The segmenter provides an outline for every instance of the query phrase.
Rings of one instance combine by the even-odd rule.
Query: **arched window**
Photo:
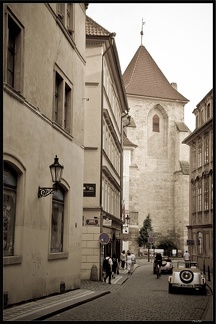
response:
[[[197,234],[197,238],[198,252],[197,250],[198,254],[198,255],[202,255],[203,251],[203,236],[202,232],[198,232]]]
[[[60,186],[59,189],[53,193],[52,202],[52,210],[51,231],[51,247],[50,252],[62,252],[63,250],[63,233],[64,227],[63,229],[64,223],[64,191]]]
[[[13,168],[8,164],[4,162],[3,179],[3,234],[3,240],[4,256],[10,256],[14,254],[14,235],[15,228],[16,206],[16,200],[17,178],[17,174]]]
[[[153,132],[159,132],[159,118],[157,114],[156,113],[153,117]]]

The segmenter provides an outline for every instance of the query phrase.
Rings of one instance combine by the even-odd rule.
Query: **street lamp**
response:
[[[57,154],[54,159],[54,163],[51,165],[50,166],[50,171],[52,179],[53,185],[53,187],[39,187],[38,190],[38,198],[45,197],[52,193],[58,189],[58,185],[61,181],[62,174],[64,166],[63,168],[63,166],[59,164]]]

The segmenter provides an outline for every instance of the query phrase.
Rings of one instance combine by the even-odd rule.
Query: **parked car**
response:
[[[179,261],[173,269],[172,276],[171,274],[168,278],[168,291],[169,293],[173,293],[176,291],[181,289],[192,290],[197,291],[204,295],[207,293],[206,288],[206,279],[204,273],[197,267],[197,263],[192,261],[188,263],[182,262],[184,261]]]
[[[164,256],[163,258],[162,256],[162,261],[161,272],[163,272],[172,273],[173,269],[173,266],[172,261],[168,256]],[[154,259],[153,268],[153,273],[156,274],[156,266],[155,261]]]

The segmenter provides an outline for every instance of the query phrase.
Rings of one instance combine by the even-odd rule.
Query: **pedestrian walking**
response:
[[[109,278],[109,284],[111,284],[112,268],[113,263],[112,260],[111,255],[112,254],[108,253],[107,257],[104,258],[103,263],[103,271],[105,272],[104,281],[106,284],[106,279]]]
[[[113,253],[112,258],[112,263],[113,261],[112,268],[112,278],[115,278],[115,276],[117,273],[118,265],[118,261],[117,257],[115,253]]]
[[[128,250],[127,255],[127,256],[126,260],[128,273],[131,274],[132,260],[131,254]]]
[[[121,268],[124,269],[125,269],[126,256],[125,251],[124,249],[121,253],[120,258],[121,264]]]
[[[136,257],[134,253],[132,251],[131,256],[132,263],[131,266],[131,271],[132,273],[134,269],[134,265],[136,262]]]
[[[189,268],[190,255],[188,251],[186,250],[183,256],[184,257],[185,265],[186,268]]]

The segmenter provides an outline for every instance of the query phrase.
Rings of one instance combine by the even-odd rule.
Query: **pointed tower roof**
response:
[[[125,85],[126,93],[127,94],[142,96],[157,98],[176,100],[187,103],[189,100],[183,96],[171,85],[157,65],[149,53],[142,44],[138,49],[125,71],[123,75],[123,80]]]

